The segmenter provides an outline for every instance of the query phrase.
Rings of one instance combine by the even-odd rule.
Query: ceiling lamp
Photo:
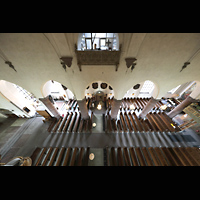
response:
[[[65,64],[66,65],[69,67],[71,67],[72,63],[72,61],[73,57],[61,57],[60,60],[61,60],[61,64]]]
[[[94,129],[96,127],[96,123],[93,123],[92,126]]]
[[[66,109],[69,110],[69,105],[66,105]]]
[[[135,108],[133,104],[131,104],[130,107],[131,111],[132,110]]]
[[[163,105],[161,106],[160,107],[161,110],[166,110],[167,109],[167,105]]]
[[[180,72],[187,67],[190,63],[191,62],[185,62],[184,65],[183,65],[181,70],[180,71]]]
[[[60,60],[61,60],[61,64],[64,70],[66,71],[66,65],[69,67],[71,67],[72,63],[72,59],[74,58],[71,57],[61,57]]]
[[[101,110],[102,109],[102,105],[99,103],[97,107],[98,110]]]
[[[10,61],[5,61],[5,64],[8,64],[10,68],[11,68],[17,72],[15,68]]]
[[[94,153],[90,153],[89,158],[90,160],[94,160],[94,156],[95,158]]]
[[[135,67],[136,63],[134,63],[138,60],[137,59],[133,57],[128,57],[130,58],[125,58],[125,60],[127,68],[131,68],[129,67],[134,65]]]

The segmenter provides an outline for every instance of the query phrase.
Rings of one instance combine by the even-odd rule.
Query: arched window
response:
[[[45,97],[49,95],[51,95],[54,100],[64,100],[69,101],[69,99],[74,99],[74,95],[67,87],[56,81],[50,80],[46,82],[43,87],[43,96]]]
[[[116,33],[83,33],[79,36],[78,43],[78,50],[119,50],[118,34]]]
[[[146,80],[143,85],[140,91],[140,94],[147,94],[147,95],[151,94],[155,86],[155,85],[152,81]]]
[[[146,82],[139,83],[135,85],[127,91],[125,95],[124,94],[124,98],[133,98],[138,97],[142,98],[146,97],[150,98],[152,95],[155,99],[157,95],[158,89],[155,84],[152,81],[148,80],[144,81]]]
[[[13,104],[15,106],[12,112],[17,115],[23,117],[23,115],[29,118],[35,116],[36,110],[40,104],[40,103],[36,97],[31,93],[18,85],[15,84],[4,80],[0,80],[0,94],[1,94],[9,100],[12,105],[6,109],[11,109]]]

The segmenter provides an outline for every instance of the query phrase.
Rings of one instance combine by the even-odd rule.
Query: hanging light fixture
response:
[[[94,160],[94,156],[95,158],[94,153],[90,153],[89,158],[90,160]]]
[[[102,109],[102,105],[99,103],[97,107],[98,110],[101,110]]]
[[[17,72],[15,68],[10,61],[5,61],[5,64],[8,64],[10,68],[11,68]]]
[[[167,109],[167,105],[163,105],[161,106],[160,107],[161,110],[166,110]]]
[[[93,123],[92,126],[94,129],[96,127],[96,123]]]
[[[66,109],[69,110],[70,106],[69,108],[69,105],[66,105]]]
[[[131,104],[130,107],[131,111],[132,110],[135,108],[133,104]]]

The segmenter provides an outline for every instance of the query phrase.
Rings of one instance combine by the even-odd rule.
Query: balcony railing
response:
[[[83,50],[77,50],[77,46],[75,44],[75,50],[77,57],[77,64],[79,68],[80,71],[82,71],[81,66],[84,65],[115,65],[116,67],[116,71],[118,70],[119,60],[120,60],[121,48],[121,44],[119,50],[87,50],[81,51]]]

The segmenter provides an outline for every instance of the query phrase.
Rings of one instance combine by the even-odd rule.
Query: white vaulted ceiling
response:
[[[127,91],[136,84],[149,80],[154,82],[159,89],[157,98],[160,98],[166,94],[166,92],[183,83],[190,81],[200,81],[200,53],[195,55],[200,47],[200,33],[119,33],[119,42],[122,46],[122,51],[118,71],[115,71],[115,66],[95,65],[97,66],[87,65],[82,65],[82,71],[79,71],[75,51],[75,44],[77,44],[79,33],[0,33],[0,80],[5,80],[17,84],[33,94],[38,98],[42,98],[42,88],[45,83],[50,80],[54,80],[64,85],[74,93],[77,99],[82,99],[86,88],[91,82],[98,81],[108,82],[112,85],[115,94],[115,98],[121,99]],[[73,58],[71,67],[65,71],[60,63],[59,57],[72,56]],[[137,57],[137,63],[132,73],[130,68],[127,70],[125,59],[128,57]],[[180,71],[184,63],[190,59],[194,54],[195,56],[190,60],[191,64],[181,72]],[[15,71],[5,64],[5,59],[10,60],[18,72]],[[0,103],[0,108],[2,100],[1,96]]]

